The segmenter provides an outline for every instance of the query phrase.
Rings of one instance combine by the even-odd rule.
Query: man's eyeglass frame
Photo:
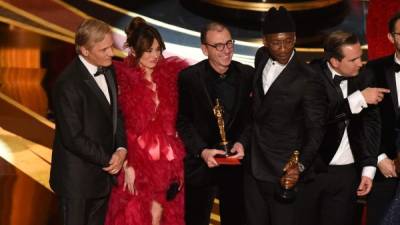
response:
[[[229,49],[233,49],[234,47],[234,42],[236,41],[232,40],[228,40],[225,44],[221,43],[211,44],[207,43],[203,43],[206,45],[214,48],[218,51],[222,51],[226,48],[225,47]]]
[[[396,32],[394,32],[390,33],[394,36],[399,35],[400,37],[400,33]]]

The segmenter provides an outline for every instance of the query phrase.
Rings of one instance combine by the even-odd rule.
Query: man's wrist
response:
[[[115,153],[122,154],[123,156],[124,157],[125,157],[127,153],[127,149],[123,147],[120,147],[116,149]]]
[[[350,109],[352,113],[352,114],[356,114],[360,113],[363,109],[368,107],[367,103],[364,97],[360,91],[358,90],[351,94],[347,97]]]
[[[206,148],[202,148],[204,149],[199,150],[198,154],[195,155],[197,159],[198,158],[203,158],[202,155],[204,151],[205,149],[206,151]]]
[[[116,153],[118,151],[122,151],[127,152],[127,149],[123,147],[119,147],[116,149]]]
[[[374,179],[376,171],[376,167],[374,166],[367,166],[363,167],[361,176],[367,177],[371,179],[372,180]]]
[[[379,155],[377,159],[377,163],[379,163],[383,160],[387,158],[388,158],[386,154],[384,153],[383,153]]]

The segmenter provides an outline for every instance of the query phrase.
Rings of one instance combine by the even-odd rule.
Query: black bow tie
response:
[[[109,69],[109,67],[98,67],[98,68],[95,74],[94,75],[95,77],[101,75],[106,75],[106,74]]]
[[[349,79],[343,76],[335,75],[333,79],[334,84],[336,85],[340,85],[340,83],[344,80],[345,80]]]
[[[393,68],[394,68],[394,72],[396,73],[400,71],[400,65],[398,63],[394,63]]]

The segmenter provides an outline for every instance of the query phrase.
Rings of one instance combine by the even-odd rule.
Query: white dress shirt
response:
[[[98,67],[88,62],[83,56],[79,55],[79,58],[84,65],[95,80],[97,84],[103,93],[107,100],[110,105],[110,97],[107,83],[105,78],[104,75],[102,75],[94,76],[98,69]]]
[[[354,163],[354,157],[352,153],[349,141],[347,130],[347,124],[340,144],[336,152],[329,165],[346,165]],[[343,94],[343,97],[348,99],[350,107],[352,114],[357,114],[362,111],[362,109],[368,107],[366,102],[363,96],[359,90],[355,91],[355,92],[348,96],[348,80],[344,80],[339,84]],[[375,177],[376,167],[372,166],[364,166],[362,172],[362,176],[366,176],[372,179]],[[327,63],[328,67],[331,72],[333,80],[334,75],[343,76],[337,72],[331,67],[329,63]]]
[[[262,77],[262,81],[264,93],[265,95],[273,83],[276,79],[281,73],[287,65],[286,63],[285,65],[278,63],[280,62],[275,61],[271,58],[269,58],[263,70]],[[291,60],[294,54],[294,51],[293,51],[290,58],[288,62]]]

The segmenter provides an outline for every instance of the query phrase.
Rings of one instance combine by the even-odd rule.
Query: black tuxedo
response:
[[[122,121],[117,108],[117,92],[114,77],[114,72],[111,70],[105,75],[108,86],[111,103],[110,105],[94,79],[77,56],[60,76],[55,86],[53,103],[55,108],[56,132],[53,148],[51,172],[50,177],[50,184],[55,193],[63,199],[92,199],[105,198],[109,195],[112,185],[113,177],[101,169],[107,166],[112,155],[117,147],[125,147],[125,139]],[[85,209],[76,209],[81,211],[85,212]]]
[[[253,86],[253,120],[252,124],[241,138],[241,142],[245,145],[246,153],[245,199],[249,225],[254,224],[270,224],[266,221],[272,221],[272,225],[279,224],[294,224],[294,204],[282,204],[274,199],[274,190],[279,186],[278,182],[283,173],[283,169],[295,149],[300,151],[300,161],[307,169],[310,165],[316,154],[324,133],[324,127],[327,105],[326,95],[321,78],[317,76],[307,65],[299,60],[296,53],[276,79],[265,95],[262,85],[262,73],[269,59],[269,54],[265,51],[258,55]]]
[[[299,60],[295,54],[284,70],[273,83],[267,93],[264,94],[262,83],[262,72],[269,58],[266,56],[259,60],[255,73],[255,80],[253,86],[253,116],[254,120],[251,126],[241,138],[241,140],[249,151],[246,155],[251,167],[251,173],[259,180],[273,182],[277,182],[282,174],[282,169],[289,159],[294,150],[300,150],[300,162],[307,168],[310,166],[320,144],[324,133],[325,113],[327,108],[326,101],[326,94],[324,90],[322,80],[313,73],[308,66]]]
[[[323,77],[325,89],[327,93],[329,109],[325,135],[312,168],[315,173],[314,179],[306,184],[299,196],[299,225],[319,224],[324,225],[332,224],[333,225],[339,224],[348,225],[353,224],[355,211],[356,195],[360,172],[357,168],[361,169],[366,166],[376,166],[376,160],[378,149],[378,139],[380,136],[380,120],[378,108],[375,106],[369,106],[356,115],[351,113],[348,97],[344,98],[342,92],[338,84],[334,84],[333,75],[329,69],[326,60],[316,60],[310,64],[316,73]],[[345,131],[347,125],[347,135],[351,151],[354,158],[354,163],[346,165],[329,165],[338,150]],[[347,97],[358,90],[362,90],[367,86],[359,76],[347,79]]]
[[[371,72],[377,87],[381,87],[390,89],[390,94],[386,94],[383,100],[379,105],[382,121],[382,132],[380,150],[379,154],[385,153],[388,157],[392,159],[396,157],[396,148],[395,144],[396,136],[396,124],[399,118],[400,110],[398,104],[395,76],[394,65],[394,54],[389,56],[372,61],[370,61],[367,65],[368,72]],[[377,181],[384,179],[381,173],[377,173]]]
[[[394,66],[394,54],[386,57],[381,58],[368,62],[367,67],[369,73],[367,77],[374,81],[377,87],[388,88],[391,92],[385,95],[384,99],[379,103],[380,115],[382,123],[379,154],[385,153],[389,158],[394,159],[396,156],[396,124],[398,123],[400,111],[398,105],[397,94],[399,90],[396,90],[396,86]],[[368,204],[367,223],[371,225],[374,224],[378,224],[387,208],[395,193],[397,182],[397,178],[385,178],[379,170],[377,170],[374,186],[368,199]]]
[[[347,123],[347,131],[350,147],[356,163],[359,168],[367,166],[376,166],[376,157],[378,152],[380,132],[380,122],[379,111],[377,107],[370,105],[367,110],[363,110],[358,114],[352,114],[350,108],[348,98],[344,99],[338,92],[333,81],[331,72],[328,68],[326,60],[315,61],[310,64],[315,71],[324,78],[324,83],[328,98],[329,105],[328,116],[328,120],[326,126],[326,133],[318,152],[318,158],[314,168],[316,172],[324,172],[338,149]],[[368,86],[362,75],[348,79],[347,87],[348,96],[358,90],[362,90]]]
[[[212,169],[208,168],[206,164],[200,156],[202,150],[206,148],[214,148],[221,140],[216,118],[213,113],[213,108],[215,104],[215,100],[212,96],[212,87],[209,74],[212,69],[207,59],[183,70],[179,75],[179,107],[177,121],[177,129],[180,136],[184,143],[187,154],[185,158],[186,206],[186,222],[188,225],[197,224],[209,224],[210,213],[213,197],[212,191],[214,187],[218,187],[221,211],[221,218],[222,224],[241,224],[243,213],[239,210],[243,208],[242,200],[242,170],[241,166],[228,167],[224,166]],[[234,102],[230,118],[225,125],[227,140],[233,142],[237,141],[242,132],[249,117],[250,103],[250,96],[253,68],[234,61],[232,61],[228,70],[228,76],[232,76],[235,87]],[[214,74],[215,77],[219,76]]]

